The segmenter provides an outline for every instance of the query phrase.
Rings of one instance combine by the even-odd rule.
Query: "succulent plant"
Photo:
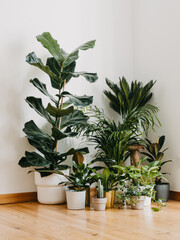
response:
[[[102,186],[101,181],[99,178],[98,182],[97,191],[97,198],[103,198],[104,196],[103,191],[104,193],[103,188],[103,184]]]

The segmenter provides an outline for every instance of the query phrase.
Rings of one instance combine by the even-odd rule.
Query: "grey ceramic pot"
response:
[[[161,199],[162,199],[163,202],[167,202],[169,197],[170,188],[170,184],[168,183],[157,183],[155,186],[156,196],[156,200]]]

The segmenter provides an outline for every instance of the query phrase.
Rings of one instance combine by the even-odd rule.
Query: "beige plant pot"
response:
[[[79,191],[67,190],[66,193],[67,204],[67,208],[73,210],[84,209],[85,207],[85,201],[86,195],[86,191]]]
[[[106,207],[107,198],[105,197],[106,198],[101,198],[93,197],[92,200],[92,202],[94,210],[99,211],[104,211]]]

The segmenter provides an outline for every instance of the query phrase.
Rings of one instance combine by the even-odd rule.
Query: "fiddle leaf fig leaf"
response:
[[[65,67],[69,65],[73,62],[77,60],[79,57],[79,50],[88,50],[90,48],[94,48],[95,44],[95,40],[91,40],[93,41],[89,41],[83,44],[74,50],[74,51],[67,55],[64,61],[64,65],[63,63],[64,67]]]
[[[82,76],[88,81],[91,83],[95,82],[98,78],[97,73],[93,73],[81,72],[73,72],[75,73],[71,73],[73,77],[78,78],[76,77]]]
[[[93,96],[85,96],[87,95],[81,96],[76,96],[64,91],[61,95],[64,97],[68,97],[69,99],[70,100],[65,103],[69,103],[67,102],[74,104],[75,106],[84,107],[88,106],[88,105],[92,104],[93,100]]]
[[[48,50],[59,64],[59,65],[63,62],[64,58],[58,43],[57,40],[54,39],[49,32],[44,32],[43,34],[39,35],[36,37],[39,42]]]
[[[46,85],[38,80],[37,78],[32,79],[34,80],[30,80],[31,83],[45,95],[49,97],[55,104],[57,104],[57,100],[50,94],[49,93],[47,90]]]
[[[37,153],[35,152],[30,152],[26,151],[25,153],[25,157],[21,158],[20,162],[19,160],[19,165],[22,167],[27,167],[34,166],[36,167],[43,166],[51,164],[51,162],[47,160]]]
[[[61,117],[66,115],[70,115],[69,114],[74,112],[74,108],[75,107],[71,106],[68,108],[64,109],[60,109],[53,106],[49,103],[46,109],[46,110],[51,116],[56,117]]]
[[[43,64],[40,58],[38,58],[34,52],[31,53],[29,53],[26,57],[26,62],[30,64],[31,65],[35,66],[39,68],[46,73],[51,77],[57,80],[55,81],[58,81],[59,80],[56,75],[52,72],[48,66],[43,65]]]
[[[78,135],[78,133],[76,132],[66,132],[66,133],[61,131],[58,129],[54,127],[52,129],[52,135],[56,140],[60,140],[65,138],[68,137],[74,137]]]
[[[62,119],[61,125],[61,129],[65,127],[77,126],[79,124],[86,123],[88,121],[89,117],[85,115],[84,114],[82,111],[78,110],[74,110],[74,112],[66,116],[63,116]]]
[[[41,116],[45,118],[49,122],[50,122],[53,126],[55,122],[54,121],[50,116],[48,112],[45,109],[42,103],[42,99],[33,97],[31,96],[32,97],[28,97],[27,96],[26,101],[29,105],[32,108]]]
[[[55,143],[53,139],[47,134],[40,130],[34,122],[34,121],[31,120],[31,121],[25,123],[25,126],[23,130],[24,132],[27,136],[28,140],[31,145],[35,147],[41,152],[45,154],[49,152],[52,153],[55,147]]]

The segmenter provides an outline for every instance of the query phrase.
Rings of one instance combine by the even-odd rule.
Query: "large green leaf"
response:
[[[61,95],[64,97],[68,97],[69,99],[70,100],[65,103],[68,103],[69,102],[74,104],[75,106],[84,107],[88,106],[88,105],[92,104],[93,100],[93,96],[85,96],[87,95],[81,96],[77,96],[73,95],[66,91],[64,91]]]
[[[37,88],[45,95],[49,97],[55,104],[57,104],[57,100],[50,94],[49,93],[47,90],[46,85],[41,82],[36,78],[34,78],[34,79],[29,81]]]
[[[39,68],[53,78],[57,80],[55,81],[59,81],[59,80],[56,75],[52,72],[48,66],[44,66],[40,58],[38,58],[34,52],[30,53],[26,56],[26,62],[27,62],[31,65],[35,66]]]
[[[57,108],[53,106],[49,103],[46,109],[46,110],[51,116],[56,117],[61,117],[66,115],[70,115],[69,114],[74,112],[74,108],[73,106],[67,107],[69,108],[63,109]]]
[[[67,127],[76,126],[79,124],[82,124],[87,122],[89,118],[88,116],[84,115],[84,113],[83,112],[79,110],[75,110],[75,111],[67,116],[64,116],[62,117],[61,128]]]
[[[41,116],[48,120],[48,122],[49,122],[53,125],[55,124],[54,120],[51,118],[49,114],[45,109],[42,103],[42,100],[40,98],[36,98],[31,96],[32,97],[28,97],[27,96],[26,101],[29,105],[32,108]]]
[[[110,175],[110,171],[109,168],[104,168],[103,173],[102,171],[102,176],[105,183],[107,183],[108,179]]]
[[[55,147],[55,142],[49,135],[45,133],[37,127],[37,125],[32,120],[30,121],[25,123],[25,126],[23,130],[26,133],[29,143],[40,151],[40,152],[44,153],[51,152],[49,153],[53,152],[53,151]]]
[[[72,76],[76,78],[80,76],[82,76],[88,81],[91,83],[95,82],[98,78],[97,73],[93,73],[81,72],[73,72],[75,73],[68,73],[73,75]]]
[[[58,129],[54,127],[52,129],[52,135],[56,140],[60,140],[65,138],[68,137],[74,137],[78,135],[78,133],[76,132],[69,132],[71,131],[67,132],[63,132]]]
[[[51,164],[51,162],[47,160],[37,153],[35,152],[30,152],[26,151],[25,154],[26,157],[21,158],[20,162],[19,160],[19,164],[21,167],[25,167],[36,166],[34,167],[46,166],[50,164]]]
[[[72,62],[76,61],[79,57],[79,50],[88,50],[89,48],[93,48],[95,45],[95,40],[93,40],[88,42],[87,42],[83,44],[77,48],[72,52],[70,54],[66,54],[66,57],[63,64],[64,66],[65,67],[71,64]]]
[[[72,155],[77,152],[81,152],[79,153],[84,154],[89,153],[89,149],[86,147],[77,149],[72,148],[66,152],[59,155],[60,158],[65,157],[66,155],[66,157],[70,155]]]
[[[36,37],[39,42],[49,51],[59,64],[59,65],[63,62],[64,58],[58,43],[57,40],[54,39],[49,32],[44,32],[43,34],[39,35]]]

